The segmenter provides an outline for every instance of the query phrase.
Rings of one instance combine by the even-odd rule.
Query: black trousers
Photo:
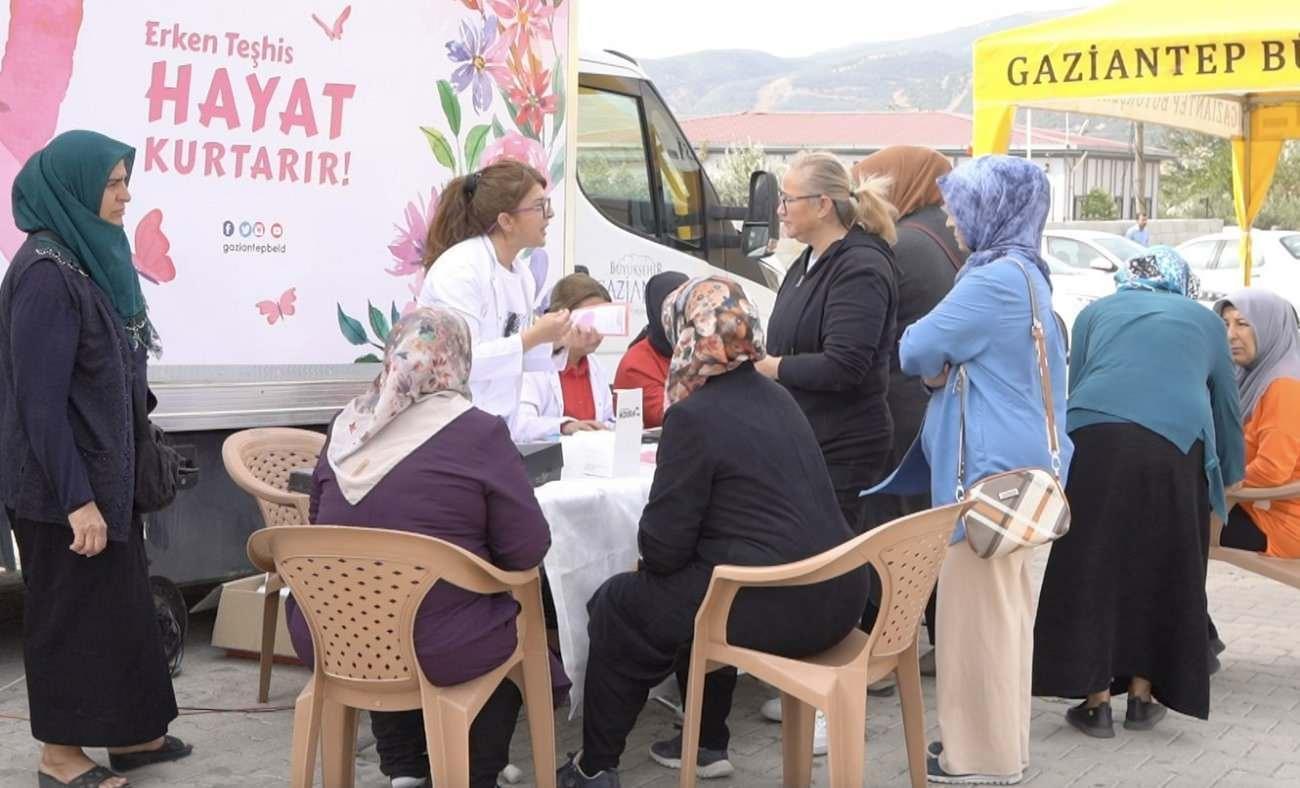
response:
[[[1228,519],[1220,532],[1220,544],[1224,547],[1260,552],[1266,551],[1268,546],[1267,537],[1255,524],[1246,511],[1239,506],[1235,506],[1230,510]],[[1209,620],[1209,632],[1211,640],[1219,639],[1219,634],[1212,620]]]
[[[710,565],[694,564],[666,576],[642,571],[618,575],[605,582],[588,602],[590,647],[584,694],[582,770],[589,774],[616,767],[650,690],[677,670],[679,681],[685,684],[685,661],[694,633],[694,619],[706,591],[712,572]],[[866,594],[867,576],[859,571],[815,586],[784,589],[749,589],[738,594],[728,625],[728,641],[734,644],[796,658],[818,653],[837,643],[859,622]],[[737,678],[733,668],[711,672],[705,679],[700,744],[705,749],[726,750],[730,738],[726,723]]]
[[[472,788],[495,788],[498,776],[508,763],[510,744],[522,703],[521,691],[508,679],[501,682],[480,711],[471,726],[469,741],[471,766],[469,783]],[[370,716],[382,773],[391,779],[399,777],[428,777],[430,770],[422,712],[417,709],[398,712],[371,712]]]

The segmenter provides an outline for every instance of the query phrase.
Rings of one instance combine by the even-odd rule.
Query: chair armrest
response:
[[[1231,492],[1228,496],[1231,501],[1245,501],[1249,502],[1300,499],[1300,482],[1293,482],[1283,486],[1268,488],[1241,488]]]

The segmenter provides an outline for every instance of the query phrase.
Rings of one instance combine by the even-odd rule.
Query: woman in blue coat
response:
[[[1039,319],[1046,333],[1056,424],[1065,424],[1066,360],[1064,338],[1051,313],[1049,272],[1038,252],[1049,205],[1049,184],[1041,170],[1026,160],[990,155],[964,165],[938,180],[958,241],[971,252],[948,295],[926,316],[907,329],[899,345],[901,371],[921,377],[932,391],[921,435],[891,478],[872,492],[899,494],[929,492],[936,507],[957,500],[959,408],[955,369],[963,365],[967,378],[966,435],[966,486],[994,473],[1025,467],[1052,468],[1045,427],[1046,421],[1031,330],[1030,286],[1034,287]],[[1029,762],[1030,700],[1035,592],[1029,571],[1030,553],[1024,550],[999,558],[983,560],[964,544],[965,531],[959,522],[939,577],[937,673],[940,742],[931,745],[928,773],[932,783],[1018,784]],[[1068,468],[1073,446],[1058,426],[1062,478]]]

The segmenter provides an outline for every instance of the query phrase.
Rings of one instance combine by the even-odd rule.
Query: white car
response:
[[[1112,275],[1070,265],[1050,254],[1042,254],[1051,272],[1053,310],[1061,317],[1068,332],[1072,332],[1073,325],[1077,316],[1088,304],[1115,292],[1115,283]]]
[[[1176,248],[1201,280],[1203,300],[1215,300],[1245,285],[1240,256],[1240,229],[1233,227],[1219,233],[1198,237],[1185,242]],[[1294,303],[1300,303],[1300,232],[1252,230],[1252,237],[1254,261],[1250,285],[1271,289]]]
[[[1073,268],[1089,271],[1110,276],[1131,259],[1146,254],[1147,248],[1122,236],[1101,231],[1051,229],[1043,232],[1042,252]]]

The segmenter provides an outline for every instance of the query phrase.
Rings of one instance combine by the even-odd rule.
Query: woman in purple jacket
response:
[[[420,308],[397,323],[387,340],[383,370],[368,391],[351,402],[335,420],[314,476],[311,510],[312,523],[375,527],[414,532],[448,541],[508,571],[537,567],[550,546],[549,531],[504,420],[475,408],[469,401],[470,335],[463,318],[440,308]],[[440,582],[423,599],[415,623],[416,652],[426,677],[437,686],[450,686],[481,676],[503,663],[515,649],[517,604],[508,594],[480,595]],[[497,774],[507,765],[509,746],[522,700],[518,687],[505,680],[476,717],[470,732],[471,787],[495,786]],[[429,769],[421,712],[412,711],[370,714],[382,771],[399,788],[425,784]],[[300,609],[290,604],[287,621],[297,653],[309,664],[313,662],[312,638]],[[553,660],[552,673],[559,692],[568,689],[559,661]]]

